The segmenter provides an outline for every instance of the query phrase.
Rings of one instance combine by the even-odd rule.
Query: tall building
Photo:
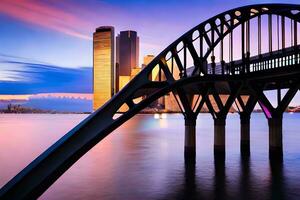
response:
[[[132,31],[130,30],[128,31],[121,31],[116,38],[116,73],[117,75],[116,80],[117,92],[129,82],[123,80],[130,80],[132,73],[133,69],[138,67],[139,65],[139,38],[136,31]]]
[[[93,76],[94,86],[93,90],[94,94],[93,109],[96,110],[104,104],[113,96],[114,92],[114,33],[114,27],[108,26],[103,26],[96,29],[96,31],[93,35]]]

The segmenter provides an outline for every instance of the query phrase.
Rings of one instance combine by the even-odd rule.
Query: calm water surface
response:
[[[251,124],[251,158],[241,158],[239,148],[239,116],[233,113],[228,116],[226,131],[226,161],[215,160],[213,154],[213,120],[209,114],[200,114],[197,123],[197,158],[196,165],[185,166],[183,157],[184,123],[182,115],[167,115],[167,119],[154,119],[153,115],[139,115],[130,120],[97,145],[74,165],[43,194],[40,199],[101,199],[105,200],[120,199],[130,200],[141,199],[286,199],[300,199],[300,114],[285,114],[284,119],[283,135],[284,149],[284,162],[269,162],[268,155],[268,131],[267,122],[263,114],[253,114]],[[36,115],[5,114],[0,116],[0,188],[13,176],[75,125],[87,116],[85,115]]]

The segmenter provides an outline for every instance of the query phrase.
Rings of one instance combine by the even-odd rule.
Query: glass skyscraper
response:
[[[128,83],[123,81],[125,80],[129,80],[132,74],[132,69],[137,68],[139,65],[139,36],[138,38],[137,33],[138,32],[129,30],[127,31],[121,31],[116,38],[116,62],[117,70],[116,74],[117,74],[116,80],[117,88],[116,86],[117,91],[123,87]]]
[[[96,29],[96,31],[93,35],[93,80],[94,84],[93,91],[94,95],[93,108],[95,110],[102,106],[104,104],[113,96],[114,92],[114,62],[114,27],[108,26],[103,26]]]

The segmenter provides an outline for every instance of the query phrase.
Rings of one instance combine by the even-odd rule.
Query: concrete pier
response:
[[[240,150],[242,155],[249,156],[250,154],[250,115],[247,115],[241,114],[240,119]]]
[[[282,117],[277,117],[279,118],[272,118],[268,119],[269,131],[269,154],[270,158],[282,158],[283,151],[282,138]]]
[[[215,155],[217,154],[221,155],[225,155],[225,131],[226,119],[224,118],[220,119],[214,119],[214,151]]]
[[[193,161],[193,163],[196,159],[196,119],[190,119],[186,118],[185,121],[185,130],[184,147],[184,157],[186,161]]]
[[[196,119],[187,119],[186,117],[185,122],[185,143],[184,152],[185,160],[188,161],[193,161],[194,163],[196,156]]]

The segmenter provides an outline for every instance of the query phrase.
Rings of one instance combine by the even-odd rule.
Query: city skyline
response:
[[[96,29],[93,35],[93,97],[93,110],[97,110],[99,108],[112,98],[111,97],[124,87],[132,78],[140,72],[141,68],[138,63],[139,57],[139,38],[136,31],[129,30],[127,31],[122,31],[115,37],[114,26],[101,26]]]

